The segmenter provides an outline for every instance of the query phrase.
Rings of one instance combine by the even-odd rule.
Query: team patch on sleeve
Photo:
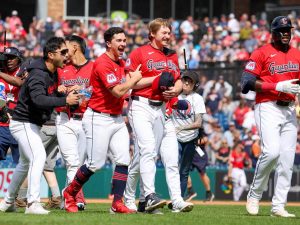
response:
[[[253,71],[255,69],[256,65],[256,63],[252,61],[251,61],[247,63],[245,67],[245,69]]]
[[[113,74],[107,74],[106,77],[108,83],[111,84],[117,81],[117,79],[115,75]]]

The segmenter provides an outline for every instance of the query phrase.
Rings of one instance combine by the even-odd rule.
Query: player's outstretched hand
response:
[[[82,94],[79,94],[75,91],[73,91],[69,93],[66,99],[66,103],[69,105],[75,105],[79,104],[80,96],[81,98]]]
[[[295,94],[300,93],[300,85],[298,84],[293,83],[300,80],[298,79],[292,79],[290,80],[289,80],[278,82],[275,89],[280,92]]]
[[[136,70],[132,72],[129,72],[130,78],[135,80],[137,82],[142,79],[142,74],[140,70],[141,64],[136,68]]]

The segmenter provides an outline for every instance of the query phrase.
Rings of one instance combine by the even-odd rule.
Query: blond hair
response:
[[[151,33],[155,34],[161,27],[168,27],[172,32],[171,22],[170,24],[169,20],[161,18],[157,18],[149,22],[148,26],[149,32],[149,33],[148,37],[150,41],[151,41],[153,37],[152,38]]]

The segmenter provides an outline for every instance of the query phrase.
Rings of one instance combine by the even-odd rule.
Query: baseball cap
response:
[[[199,83],[199,75],[194,71],[186,71],[182,74],[182,78],[187,77],[191,79],[192,79],[195,84],[198,83]]]
[[[174,86],[174,81],[175,83],[174,77],[171,72],[165,71],[161,73],[161,75],[155,78],[152,83],[152,89],[154,93],[156,93],[167,90],[170,87]]]
[[[23,55],[22,57],[22,54],[17,48],[13,47],[7,47],[4,52],[4,55],[12,55],[18,57],[20,59],[22,59]]]

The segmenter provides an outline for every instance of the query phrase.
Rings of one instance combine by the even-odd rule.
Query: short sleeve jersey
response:
[[[17,102],[18,98],[18,96],[20,88],[16,86],[11,85],[5,82],[4,80],[0,79],[0,83],[2,83],[5,87],[4,92],[5,90],[6,100],[6,101],[10,101]],[[12,71],[8,71],[4,72],[12,76],[16,76],[19,70],[19,66],[16,70]],[[0,122],[0,126],[9,126],[9,123],[4,123]]]
[[[299,71],[300,57],[300,51],[292,47],[291,46],[287,52],[281,52],[274,48],[272,44],[268,44],[254,51],[251,56],[245,67],[245,71],[250,73],[256,76],[260,80],[264,82],[273,83],[277,83],[281,81],[292,79],[299,79],[300,77]],[[256,97],[256,103],[271,101],[281,100],[290,101],[294,101],[295,97],[291,94],[275,91],[257,92]]]
[[[160,74],[164,71],[168,71],[172,73],[176,81],[180,76],[180,72],[178,62],[178,58],[176,52],[170,49],[164,48],[164,51],[154,48],[149,44],[138,48],[133,51],[132,52],[126,62],[125,70],[130,71],[135,71],[137,67],[141,64],[142,78],[155,76]],[[151,86],[140,89],[134,89],[131,94],[135,96],[140,96],[151,99],[156,100],[163,100],[162,94],[153,94]]]
[[[125,63],[122,59],[116,62],[110,59],[108,55],[104,53],[95,61],[93,70],[91,78],[91,86],[93,86],[93,91],[88,106],[89,107],[94,110],[100,112],[112,114],[121,114],[124,101],[124,97],[118,98],[111,93],[109,89],[117,85],[124,83],[126,80],[124,68]]]
[[[188,95],[180,94],[178,97],[179,100],[186,100],[188,104],[188,109],[186,110],[172,110],[172,120],[175,127],[176,128],[194,123],[195,119],[195,115],[200,114],[205,114],[206,112],[204,101],[202,96],[197,93],[194,92]],[[199,129],[195,129],[191,130],[183,130],[177,133],[177,139],[181,142],[186,142],[191,141],[198,137],[198,135]]]
[[[88,87],[90,83],[90,79],[94,63],[92,61],[88,61],[83,65],[78,67],[71,64],[70,64],[66,66],[62,69],[59,68],[57,71],[58,71],[58,83],[59,85],[63,85],[67,87],[69,86],[80,85],[80,86],[85,85],[85,87]],[[82,100],[82,104],[73,112],[76,113],[84,113],[87,107],[87,103],[83,101]],[[60,107],[55,110],[59,112],[64,112],[67,110],[66,107]]]

